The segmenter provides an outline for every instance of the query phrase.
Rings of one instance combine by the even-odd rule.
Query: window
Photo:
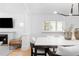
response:
[[[43,26],[44,31],[51,32],[57,32],[60,31],[58,32],[63,31],[63,27],[62,29],[63,25],[62,21],[45,21],[44,24],[44,28]]]
[[[59,31],[63,31],[63,26],[61,25],[63,25],[61,21],[57,21],[57,28],[56,26],[58,32]]]

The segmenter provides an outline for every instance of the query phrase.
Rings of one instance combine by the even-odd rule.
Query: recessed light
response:
[[[23,27],[24,25],[24,23],[22,21],[19,25],[21,26],[19,27]]]
[[[56,14],[59,12],[55,11],[52,13]]]

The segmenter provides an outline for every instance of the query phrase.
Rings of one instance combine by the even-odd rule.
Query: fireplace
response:
[[[6,34],[0,34],[0,41],[4,42],[2,43],[4,44],[8,44],[8,35]]]

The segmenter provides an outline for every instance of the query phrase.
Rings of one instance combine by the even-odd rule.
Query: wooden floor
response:
[[[22,51],[21,49],[12,50],[14,51],[10,52],[9,56],[31,56],[31,48],[27,49],[26,51]]]

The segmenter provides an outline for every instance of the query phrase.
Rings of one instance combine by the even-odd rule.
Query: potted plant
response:
[[[70,40],[72,39],[72,32],[73,26],[71,24],[69,27],[65,28],[64,32],[65,30],[64,35],[65,39]]]

